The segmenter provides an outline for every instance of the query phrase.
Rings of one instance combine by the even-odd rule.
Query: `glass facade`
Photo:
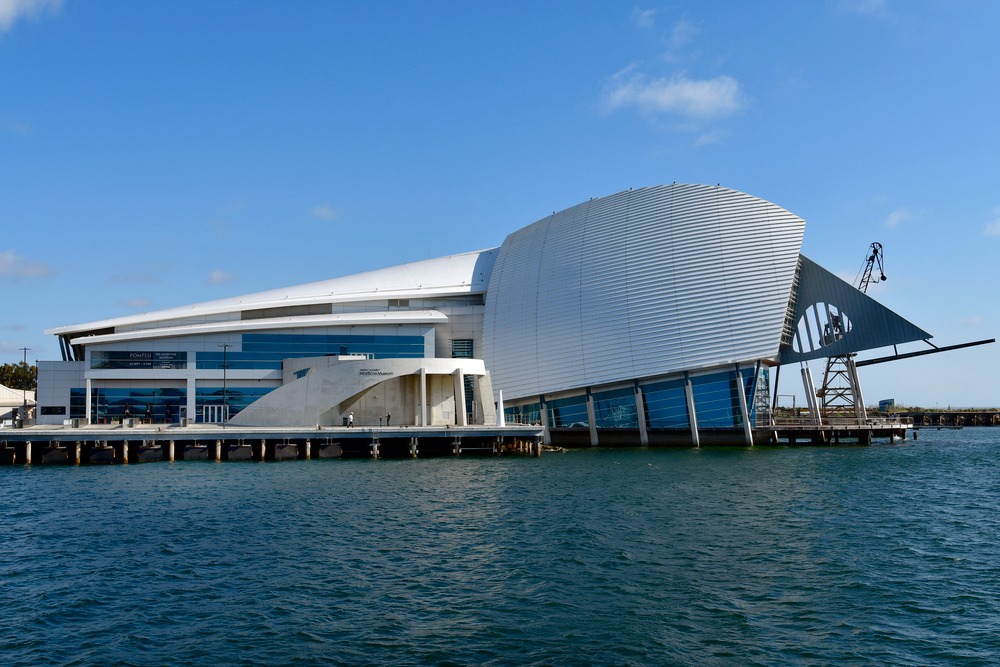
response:
[[[91,369],[187,369],[187,353],[174,351],[91,351],[90,365]]]
[[[597,428],[607,429],[618,428],[638,428],[638,417],[636,408],[635,393],[633,388],[625,388],[617,390],[593,393],[593,397],[595,413],[595,421]]]
[[[741,425],[739,405],[737,396],[734,391],[735,371],[692,377],[691,382],[693,391],[698,428],[731,428]]]
[[[541,423],[541,417],[540,404],[536,402],[524,405],[507,407],[504,408],[505,419],[508,424],[524,424],[535,425]]]
[[[221,408],[227,404],[230,419],[253,402],[275,389],[271,387],[246,387],[230,386],[226,388],[224,395],[223,387],[200,387],[196,389],[196,396],[197,414],[195,418],[197,423],[214,420],[206,418],[205,406]]]
[[[91,420],[95,423],[104,423],[129,417],[152,423],[173,423],[178,422],[186,405],[186,388],[93,388],[91,395]],[[71,389],[70,417],[84,418],[86,414],[86,389]]]
[[[667,429],[676,428],[690,428],[688,415],[684,384],[683,379],[676,379],[642,386],[647,427]]]
[[[197,353],[196,362],[198,369],[222,369],[224,361],[228,369],[280,370],[284,358],[356,354],[365,354],[375,358],[425,358],[425,341],[422,335],[361,335],[345,334],[323,335],[273,334],[243,334],[242,339],[242,351],[210,351]]]
[[[550,427],[585,427],[589,426],[586,395],[578,396],[554,400],[547,402],[548,416],[548,423]]]

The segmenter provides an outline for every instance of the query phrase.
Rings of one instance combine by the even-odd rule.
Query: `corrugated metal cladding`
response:
[[[550,216],[509,235],[497,255],[487,292],[483,352],[497,388],[513,398],[776,356],[805,224],[802,219],[766,201],[727,188],[698,185],[668,185],[633,190],[589,201]]]

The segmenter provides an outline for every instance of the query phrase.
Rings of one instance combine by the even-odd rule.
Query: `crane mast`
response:
[[[828,357],[822,386],[817,393],[822,402],[822,416],[824,420],[836,415],[845,416],[852,414],[860,420],[868,419],[853,354]],[[866,261],[858,276],[856,288],[863,293],[867,293],[869,285],[887,280],[884,270],[882,244],[874,241],[870,246]],[[838,337],[846,332],[842,330],[831,332]]]

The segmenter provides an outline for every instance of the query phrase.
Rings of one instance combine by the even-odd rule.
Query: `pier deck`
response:
[[[539,455],[542,449],[542,430],[538,427],[513,426],[422,427],[404,426],[396,427],[248,428],[213,425],[180,426],[148,424],[130,426],[116,425],[90,425],[78,428],[43,426],[0,430],[0,464],[14,465],[48,463],[83,464],[194,460],[234,461],[241,460],[268,461],[363,457],[372,458],[392,457],[396,458],[470,454],[493,455],[513,453]]]

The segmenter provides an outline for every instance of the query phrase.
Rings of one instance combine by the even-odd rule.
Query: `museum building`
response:
[[[808,361],[931,337],[799,253],[806,222],[766,200],[718,186],[672,184],[625,191],[559,211],[510,234],[499,248],[433,259],[283,289],[49,330],[59,338],[64,360],[39,363],[38,422],[141,420],[172,423],[226,423],[245,426],[344,426],[352,414],[355,425],[462,425],[497,422],[497,401],[501,402],[501,421],[539,424],[595,444],[639,436],[643,443],[739,439],[770,411],[770,370],[785,364],[800,364],[805,379]]]

